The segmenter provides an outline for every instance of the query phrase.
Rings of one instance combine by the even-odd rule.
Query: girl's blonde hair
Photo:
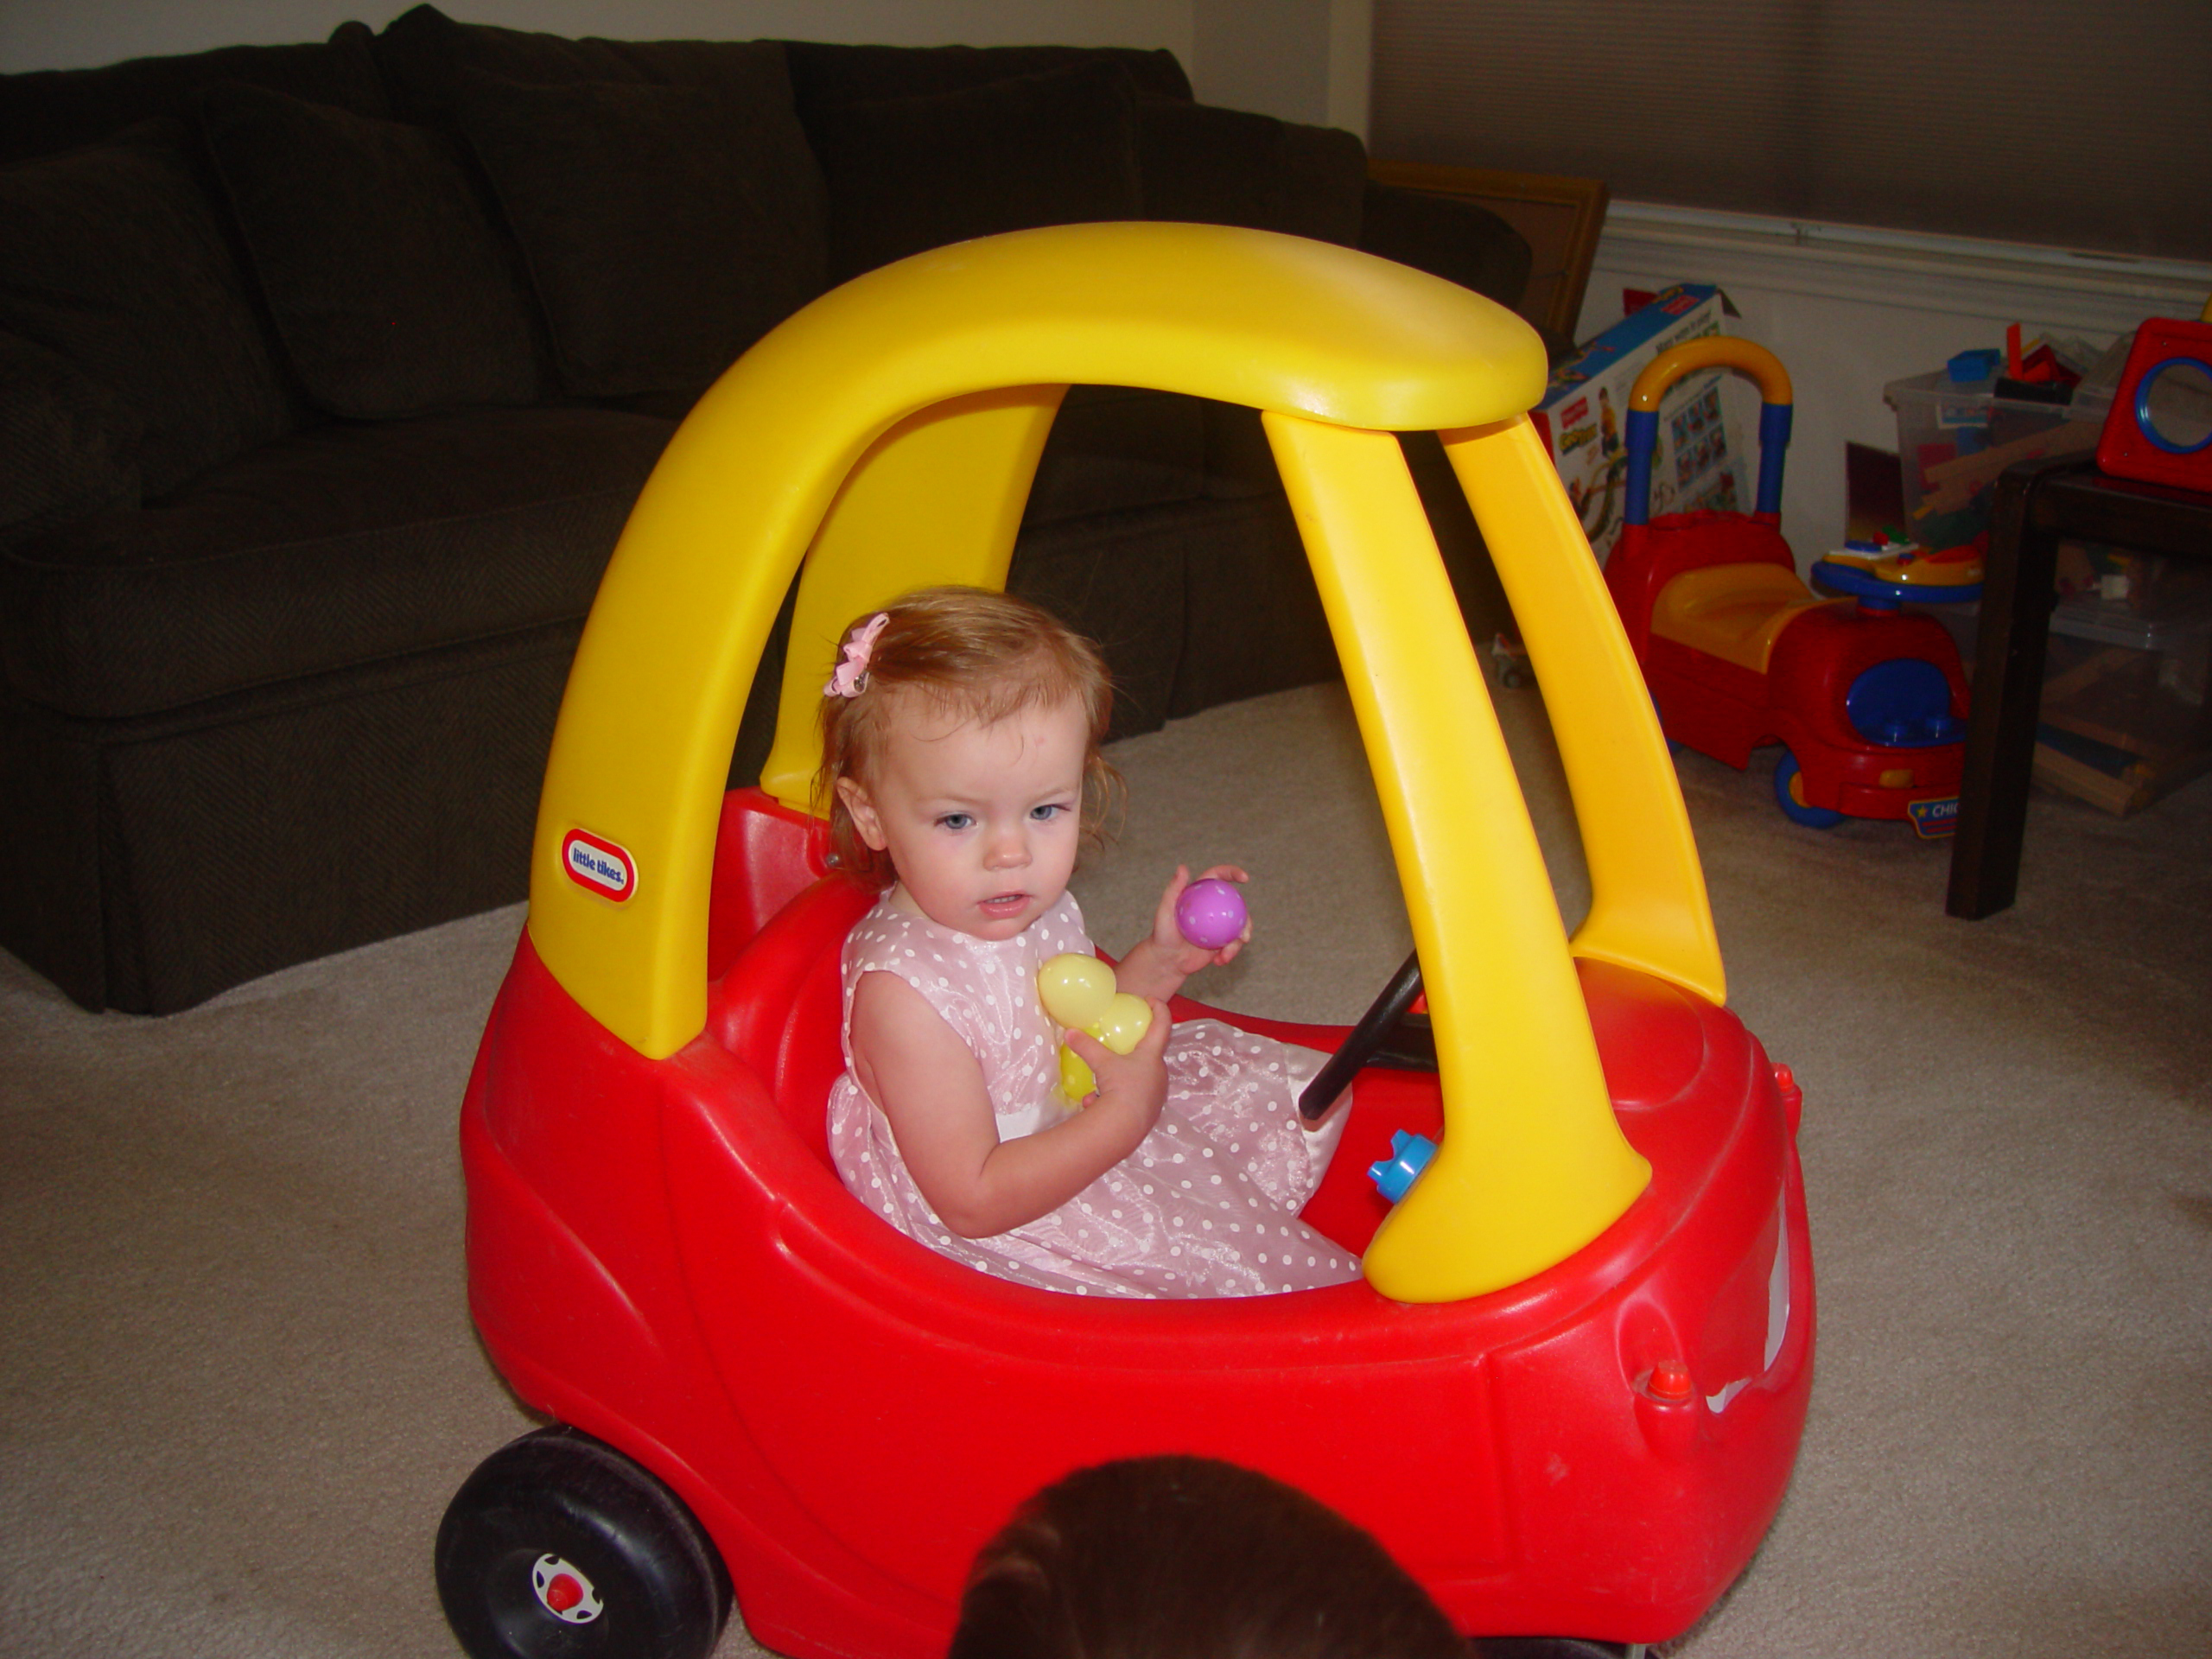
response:
[[[980,588],[949,586],[918,590],[860,618],[841,638],[840,651],[880,613],[887,619],[869,645],[859,690],[849,696],[833,688],[821,700],[822,763],[814,782],[815,810],[829,821],[832,853],[839,868],[881,888],[896,878],[887,856],[865,843],[836,786],[848,777],[871,789],[895,705],[918,696],[943,714],[988,726],[1027,708],[1074,701],[1084,715],[1088,734],[1080,817],[1085,841],[1095,846],[1103,841],[1104,820],[1122,789],[1120,776],[1099,753],[1112,713],[1112,683],[1097,649],[1039,607],[1021,599]]]

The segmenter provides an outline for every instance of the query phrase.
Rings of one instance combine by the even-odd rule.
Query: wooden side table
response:
[[[2212,495],[2107,477],[2087,458],[2076,455],[2024,461],[2009,468],[1999,480],[1992,520],[1960,810],[1946,908],[1951,916],[1976,920],[2011,906],[2016,895],[2060,542],[2072,537],[2198,561],[2212,561]]]

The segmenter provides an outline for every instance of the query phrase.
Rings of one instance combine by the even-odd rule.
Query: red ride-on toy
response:
[[[1212,1456],[1287,1481],[1376,1535],[1466,1633],[1643,1644],[1688,1629],[1749,1562],[1783,1497],[1807,1411],[1815,1315],[1792,1083],[1730,1010],[1700,870],[1673,768],[1587,544],[1529,418],[1546,365],[1534,331],[1467,289],[1349,250],[1263,232],[1187,224],[1088,224],[966,242],[881,269],[822,297],[753,346],[692,411],[641,495],[602,583],[565,694],[540,805],[528,924],[491,1016],[462,1111],[470,1306],[488,1355],[520,1397],[556,1424],[494,1453],[458,1491],[437,1538],[437,1582],[453,1627],[475,1659],[701,1659],[734,1602],[763,1645],[804,1659],[938,1659],[974,1554],[1027,1496],[1081,1466],[1163,1452]],[[825,1098],[842,1067],[840,950],[872,895],[824,865],[809,805],[817,710],[843,622],[919,584],[1002,584],[1039,449],[1069,383],[1130,384],[1258,407],[1317,575],[1389,832],[1417,953],[1353,1032],[1221,1015],[1335,1053],[1358,1084],[1342,1148],[1304,1217],[1362,1259],[1364,1281],[1252,1300],[1128,1301],[1040,1291],[972,1271],[896,1232],[842,1185],[826,1150]],[[1436,429],[1488,542],[1544,685],[1591,874],[1591,911],[1568,939],[1480,669],[1396,435]],[[722,779],[763,643],[804,556],[774,744],[760,788],[723,794]],[[1365,1173],[1412,1135],[1440,1142],[1389,1200]],[[1400,1019],[1426,984],[1427,1023]]]
[[[1777,804],[1796,823],[1827,829],[1848,817],[1910,820],[1923,836],[1948,836],[1955,825],[1968,695],[1955,643],[1933,618],[1901,613],[1898,604],[1974,599],[1980,588],[1948,580],[1959,566],[1906,559],[1815,564],[1815,576],[1856,597],[1822,601],[1805,586],[1778,526],[1782,480],[1792,408],[1789,377],[1772,353],[1748,340],[1710,336],[1663,352],[1637,377],[1630,397],[1626,522],[1605,568],[1605,579],[1669,740],[1743,770],[1758,747],[1783,746],[1774,779]],[[1717,365],[1749,373],[1762,389],[1759,483],[1754,512],[1699,511],[1649,518],[1649,505],[1661,395],[1682,375]]]

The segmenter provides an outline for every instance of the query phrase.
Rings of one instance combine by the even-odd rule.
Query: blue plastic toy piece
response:
[[[1802,826],[1817,830],[1834,829],[1844,821],[1845,815],[1840,810],[1815,806],[1802,799],[1802,768],[1796,756],[1785,748],[1774,775],[1774,790],[1777,804],[1786,817]]]
[[[1923,659],[1896,658],[1871,666],[1855,678],[1846,696],[1846,713],[1854,729],[1868,741],[1897,747],[1929,747],[1962,741],[1966,722],[1951,715],[1949,685],[1941,669]]]
[[[1947,364],[1948,378],[1954,384],[1970,384],[1993,379],[2005,363],[2005,353],[1998,348],[1978,348],[1955,354]]]
[[[1393,1132],[1391,1157],[1370,1165],[1368,1173],[1370,1179],[1389,1203],[1399,1203],[1436,1154],[1438,1145],[1427,1137],[1402,1131]]]
[[[1861,568],[1820,559],[1811,567],[1810,578],[1821,588],[1856,598],[1871,609],[1894,609],[1904,602],[1928,605],[1973,602],[1980,598],[1983,588],[1980,582],[1948,585],[1913,585],[1888,582]]]

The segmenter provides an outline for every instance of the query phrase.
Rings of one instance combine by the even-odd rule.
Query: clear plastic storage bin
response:
[[[2098,442],[2110,393],[2078,393],[2070,405],[1996,397],[1994,378],[1955,382],[1944,369],[1888,383],[1884,397],[1897,415],[1906,537],[1925,546],[1939,550],[1968,541],[1986,527],[1998,476],[2012,463],[2045,454],[2091,451]]]
[[[2208,700],[2208,681],[2212,679],[2212,588],[2199,569],[2138,555],[2127,557],[2135,574],[2109,597],[2094,588],[2063,599],[2052,613],[2034,770],[2039,781],[2122,815],[2133,811],[2212,766],[2212,700]]]

